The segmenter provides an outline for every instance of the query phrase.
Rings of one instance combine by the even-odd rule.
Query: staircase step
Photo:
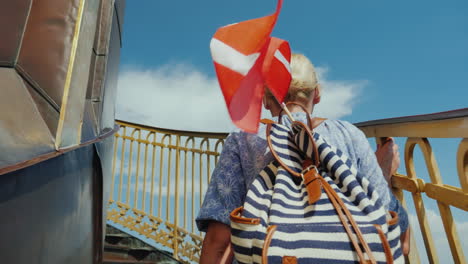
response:
[[[157,264],[158,262],[146,260],[139,260],[141,261],[132,258],[130,255],[129,258],[124,258],[121,256],[110,254],[107,252],[105,252],[104,255],[103,260],[103,264],[136,264],[134,263],[143,264]]]
[[[135,259],[131,256],[128,256],[128,258],[118,255],[114,255],[111,253],[105,252],[103,257],[103,261],[102,264],[169,264],[180,263],[178,262],[168,258],[164,259],[165,258],[154,260],[139,260]]]
[[[113,244],[117,244],[124,239],[127,238],[131,237],[130,235],[122,233],[118,234],[106,234],[105,241],[108,243]]]
[[[108,225],[107,230],[104,247],[104,251],[103,264],[127,264],[139,263],[150,264],[178,264],[182,263],[173,258],[171,253],[166,251],[157,249],[151,246],[139,239]]]
[[[158,262],[148,261],[141,261],[133,260],[135,261],[129,260],[112,260],[104,259],[102,263],[103,264],[158,264]]]

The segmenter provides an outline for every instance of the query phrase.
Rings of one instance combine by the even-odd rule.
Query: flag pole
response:
[[[296,121],[295,120],[289,110],[284,102],[280,104],[281,107],[285,112],[292,122]]]
[[[281,104],[271,91],[269,87],[266,88],[269,89],[271,94],[273,95],[273,97],[280,106],[282,109],[290,119],[293,123],[295,120],[292,115],[291,113],[284,102],[282,103]]]

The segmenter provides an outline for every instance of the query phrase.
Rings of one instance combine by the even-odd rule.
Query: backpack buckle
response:
[[[307,191],[309,200],[309,204],[313,204],[317,202],[320,198],[322,193],[322,185],[320,181],[320,175],[316,166],[314,165],[310,165],[304,169],[301,173],[302,179]]]
[[[304,175],[311,170],[316,170],[314,171],[318,173],[318,170],[316,166],[314,165],[309,165],[309,166],[302,170],[301,175],[302,178],[304,178]]]

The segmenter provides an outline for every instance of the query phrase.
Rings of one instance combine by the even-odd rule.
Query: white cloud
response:
[[[178,65],[169,65],[154,69],[147,69],[143,70],[131,68],[125,70],[119,75],[117,105],[117,118],[134,122],[167,128],[206,131],[227,131],[232,127],[224,105],[224,100],[219,90],[216,78],[211,78],[190,66],[180,64]]]
[[[433,210],[429,209],[426,209],[426,215],[428,223],[431,228],[431,232],[433,240],[435,244],[437,251],[438,258],[441,263],[454,263],[442,221],[440,215]],[[429,263],[426,252],[424,244],[422,239],[422,235],[418,223],[417,216],[413,214],[409,215],[410,222],[412,229],[418,248],[419,255],[421,259],[421,263]],[[466,255],[468,244],[468,236],[464,235],[468,233],[468,221],[463,221],[455,219],[456,227],[457,225],[458,236],[460,240],[461,245]]]
[[[216,78],[203,73],[191,66],[184,64],[172,64],[153,69],[124,68],[119,77],[117,104],[117,118],[133,122],[168,128],[201,131],[229,131],[233,128],[225,106],[224,99],[218,86]],[[355,99],[365,85],[366,81],[336,81],[327,79],[328,68],[316,67],[323,87],[322,101],[316,108],[316,115],[329,118],[339,118],[351,114]]]
[[[322,87],[322,91],[321,102],[316,106],[314,115],[333,119],[337,119],[352,114],[352,110],[357,101],[356,99],[368,82],[367,80],[359,81],[344,81],[330,80],[327,75],[329,71],[329,67],[316,67],[319,81]]]

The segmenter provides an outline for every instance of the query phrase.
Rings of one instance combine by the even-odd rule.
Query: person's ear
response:
[[[314,90],[314,94],[313,103],[314,105],[317,104],[321,101],[321,87],[319,83],[316,88]]]

